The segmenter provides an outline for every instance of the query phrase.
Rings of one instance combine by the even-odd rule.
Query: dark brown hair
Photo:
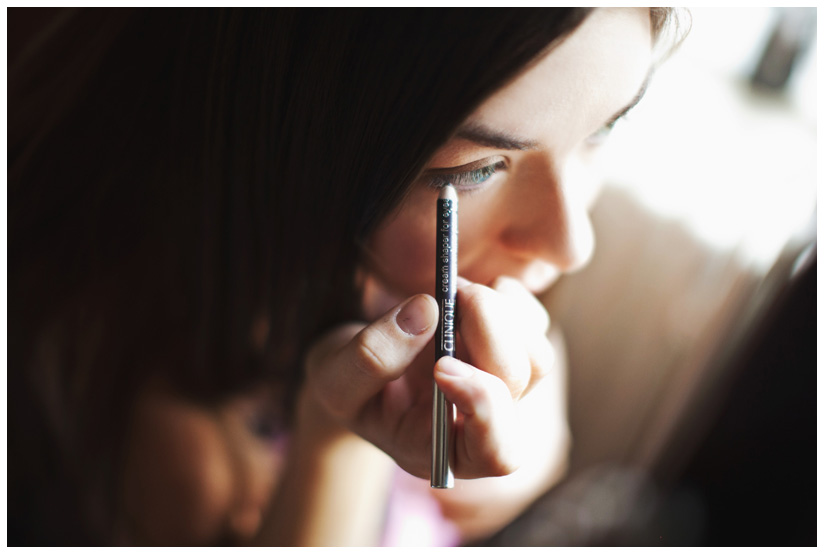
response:
[[[9,516],[9,543],[109,543],[121,444],[134,390],[151,374],[161,375],[184,394],[209,404],[264,379],[295,387],[301,378],[300,357],[310,341],[330,325],[357,316],[359,296],[354,278],[359,244],[400,201],[428,159],[475,107],[581,22],[589,10],[560,8],[504,10],[334,10],[102,9],[61,11],[16,57],[9,68],[9,245]],[[268,336],[261,349],[251,341],[252,329],[263,322]]]

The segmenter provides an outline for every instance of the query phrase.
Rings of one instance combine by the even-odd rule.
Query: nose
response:
[[[554,164],[550,158],[538,154],[531,159],[525,159],[514,178],[517,186],[512,188],[512,195],[508,200],[508,222],[500,236],[501,241],[511,254],[525,260],[540,260],[552,265],[561,272],[573,271],[585,265],[592,255],[594,244],[594,237],[588,211],[594,188],[595,176],[576,158],[570,157],[562,164]]]

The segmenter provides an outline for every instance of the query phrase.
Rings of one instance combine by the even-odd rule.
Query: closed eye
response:
[[[598,130],[587,138],[586,141],[587,145],[592,146],[598,146],[604,143],[607,139],[618,122],[624,118],[626,114],[622,114],[621,116],[613,119],[604,125]]]

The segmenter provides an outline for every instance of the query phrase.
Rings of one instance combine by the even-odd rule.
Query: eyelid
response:
[[[474,169],[464,169],[466,170],[450,173],[431,173],[425,176],[425,180],[428,186],[435,189],[439,189],[448,183],[453,184],[460,193],[467,193],[480,190],[484,188],[488,181],[501,171],[506,170],[508,165],[506,159]],[[464,168],[471,167],[471,165],[465,165]]]
[[[612,132],[615,126],[621,121],[627,118],[629,110],[628,110],[614,117],[593,133],[585,140],[586,144],[593,146],[597,146],[603,143]]]
[[[422,173],[425,177],[430,176],[450,174],[457,174],[469,172],[503,162],[507,165],[508,160],[502,156],[492,156],[460,166],[439,168],[431,168]]]

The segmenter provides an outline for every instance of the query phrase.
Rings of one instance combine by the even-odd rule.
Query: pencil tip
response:
[[[454,201],[458,200],[456,191],[454,186],[448,183],[441,188],[439,195],[439,199],[446,199]]]

